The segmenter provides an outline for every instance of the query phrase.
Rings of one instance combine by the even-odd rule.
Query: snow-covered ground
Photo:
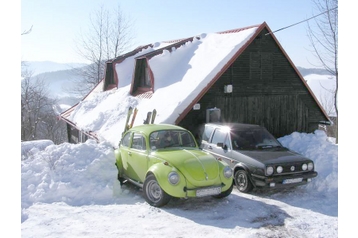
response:
[[[113,149],[109,143],[96,144],[95,141],[90,140],[82,144],[72,144],[48,145],[45,149],[39,143],[29,150],[23,150],[21,165],[21,237],[155,237],[294,237],[338,237],[338,146],[330,141],[322,130],[309,134],[295,132],[279,139],[283,145],[314,160],[318,175],[310,184],[282,191],[267,191],[255,190],[248,194],[241,193],[235,188],[229,197],[219,200],[210,197],[186,199],[173,199],[167,206],[160,208],[151,207],[145,201],[142,195],[142,190],[126,183],[122,188],[116,178],[117,174]]]

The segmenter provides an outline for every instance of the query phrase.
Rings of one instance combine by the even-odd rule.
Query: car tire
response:
[[[161,188],[153,174],[149,174],[151,175],[148,175],[144,182],[143,187],[144,197],[147,203],[151,205],[151,206],[160,207],[165,205],[170,201],[171,197],[170,195],[169,195]]]
[[[248,176],[248,173],[244,170],[240,169],[235,172],[234,177],[235,184],[237,188],[240,192],[246,193],[250,192],[253,188],[253,186]]]
[[[213,195],[212,197],[220,199],[226,197],[230,195],[233,189],[233,182],[231,186],[228,190],[227,190],[223,192],[221,192],[221,193],[217,195]]]

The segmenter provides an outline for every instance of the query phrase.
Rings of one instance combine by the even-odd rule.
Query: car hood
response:
[[[271,164],[272,163],[277,163],[296,162],[300,162],[309,160],[309,159],[301,155],[294,152],[288,150],[286,151],[275,151],[268,150],[264,151],[243,151],[237,152],[252,158],[263,163]]]
[[[215,157],[201,150],[181,149],[182,150],[157,151],[154,155],[161,158],[177,168],[192,184],[197,186],[207,182],[213,181],[218,179],[220,171],[219,164]]]

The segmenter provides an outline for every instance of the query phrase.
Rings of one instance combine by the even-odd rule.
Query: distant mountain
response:
[[[81,76],[73,69],[69,69],[67,70],[62,70],[50,72],[41,73],[35,76],[31,77],[31,80],[42,80],[45,82],[48,93],[47,93],[49,97],[57,100],[58,106],[64,110],[68,109],[70,107],[78,102],[82,98],[73,93],[72,89],[76,87],[81,80]]]
[[[62,70],[69,70],[75,68],[86,66],[88,64],[82,63],[58,63],[50,61],[24,61],[24,62],[28,70],[33,73],[33,76],[43,73],[48,72],[52,72]]]
[[[73,63],[68,63],[64,64],[47,61],[40,62],[36,61],[31,61],[29,62],[25,62],[25,65],[30,72],[32,73],[31,80],[43,80],[46,84],[48,92],[48,96],[52,98],[57,100],[58,104],[59,105],[55,105],[57,111],[61,112],[67,109],[77,103],[81,98],[73,93],[71,90],[76,87],[81,80],[81,75],[79,75],[76,69],[87,66],[87,64]]]
[[[41,73],[33,77],[34,78],[39,79],[43,79],[48,85],[50,91],[52,96],[58,98],[71,96],[72,92],[71,91],[74,87],[74,85],[80,82],[82,77],[75,69],[70,69],[66,70],[61,70],[50,72]]]

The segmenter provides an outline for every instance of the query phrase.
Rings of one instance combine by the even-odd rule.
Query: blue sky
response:
[[[22,60],[31,61],[53,61],[61,63],[78,62],[85,62],[75,51],[75,40],[79,38],[80,34],[88,29],[90,16],[96,12],[102,4],[105,8],[110,9],[120,5],[125,18],[132,21],[134,40],[134,46],[151,43],[159,41],[176,39],[206,33],[228,30],[263,23],[265,20],[272,31],[297,23],[318,13],[311,0],[302,0],[298,1],[288,0],[269,1],[265,0],[250,1],[234,0],[183,0],[179,1],[149,0],[136,1],[130,0],[109,0],[103,1],[95,0],[91,1],[83,0],[71,1],[67,0],[55,1],[27,1],[21,0],[21,31],[29,30],[33,25],[32,33],[21,37],[21,54]],[[309,61],[314,62],[306,32],[307,24],[303,23],[275,33],[275,35],[295,65],[305,67],[312,67]]]

